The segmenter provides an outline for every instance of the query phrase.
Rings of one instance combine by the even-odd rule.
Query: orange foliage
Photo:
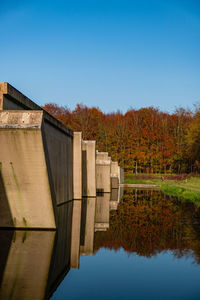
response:
[[[120,112],[105,114],[98,108],[94,107],[90,108],[79,103],[73,111],[65,107],[60,107],[55,104],[46,104],[43,108],[73,130],[83,132],[83,139],[93,140],[97,140],[97,146],[100,151],[108,151],[113,160],[117,160],[127,173],[185,173],[193,171],[199,171],[200,159],[200,144],[198,139],[200,127],[200,113],[192,113],[181,108],[177,110],[172,114],[162,112],[152,107],[137,110],[131,109],[124,114]]]

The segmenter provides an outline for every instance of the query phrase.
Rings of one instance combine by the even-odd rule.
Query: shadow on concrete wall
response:
[[[83,197],[87,196],[87,157],[86,150],[83,150],[82,153],[82,193]]]

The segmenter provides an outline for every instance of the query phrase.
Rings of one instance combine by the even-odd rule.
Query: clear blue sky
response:
[[[91,106],[98,106],[105,112],[110,112],[119,109],[124,112],[131,107],[136,108],[154,106],[170,112],[179,106],[192,107],[193,103],[200,102],[200,0],[73,0],[69,1],[65,0],[0,0],[0,81],[7,81],[41,105],[48,102],[55,102],[73,109],[78,102]]]

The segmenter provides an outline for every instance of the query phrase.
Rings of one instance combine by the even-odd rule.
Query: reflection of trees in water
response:
[[[177,259],[183,256],[189,256],[193,255],[197,263],[200,263],[200,226],[199,224],[200,210],[191,203],[182,203],[177,198],[166,196],[162,192],[149,190],[143,191],[139,191],[128,189],[124,192],[124,196],[119,205],[117,211],[112,211],[110,215],[110,229],[106,232],[95,232],[95,251],[102,247],[116,250],[122,247],[126,251],[130,253],[135,252],[139,255],[149,257],[153,256],[162,251],[172,250]]]

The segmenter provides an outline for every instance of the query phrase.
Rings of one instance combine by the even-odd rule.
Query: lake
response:
[[[158,190],[139,190],[127,188],[123,191],[116,191],[115,195],[101,194],[94,198],[86,198],[81,201],[77,200],[68,203],[64,211],[60,210],[59,220],[60,224],[57,232],[51,231],[22,231],[0,230],[0,236],[1,245],[0,252],[0,299],[63,299],[150,299],[154,300],[173,299],[186,299],[191,300],[200,298],[200,209],[190,202],[180,200],[176,198],[167,196]]]

